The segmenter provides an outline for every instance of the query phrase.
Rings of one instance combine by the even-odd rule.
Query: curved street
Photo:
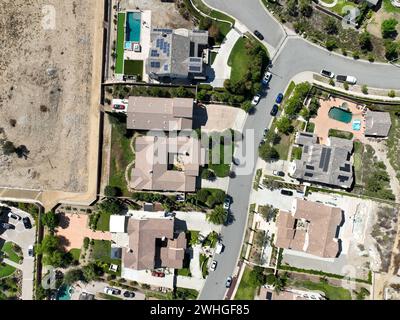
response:
[[[358,80],[358,84],[365,84],[371,87],[393,89],[400,89],[400,68],[387,64],[358,61],[332,53],[309,42],[297,36],[287,36],[278,22],[266,12],[259,0],[203,0],[210,6],[227,13],[237,19],[251,31],[258,30],[264,35],[266,42],[277,50],[271,71],[273,75],[269,88],[257,107],[255,114],[248,117],[243,130],[244,137],[249,139],[250,145],[243,144],[242,148],[235,148],[235,157],[241,159],[239,167],[233,168],[237,173],[236,178],[230,179],[228,190],[233,199],[231,210],[234,220],[232,224],[222,228],[221,234],[225,249],[223,253],[214,257],[218,264],[217,269],[209,274],[199,298],[206,300],[222,300],[226,294],[225,282],[226,278],[234,273],[241,250],[243,235],[245,230],[249,200],[256,161],[258,156],[258,146],[261,141],[264,128],[268,126],[271,120],[270,111],[278,93],[284,92],[286,87],[294,76],[305,71],[319,72],[323,67],[337,74],[354,75]],[[251,166],[251,173],[240,174],[241,167]],[[246,151],[244,157],[240,157],[241,149]]]

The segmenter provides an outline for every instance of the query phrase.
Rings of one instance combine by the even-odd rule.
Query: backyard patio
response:
[[[328,100],[320,99],[320,106],[316,118],[309,120],[315,125],[314,132],[318,137],[321,144],[327,144],[327,139],[329,136],[329,132],[331,129],[349,132],[353,134],[353,139],[364,140],[365,124],[365,116],[366,108],[362,105],[339,98],[332,97]],[[338,119],[342,116],[340,113],[347,116],[340,120]],[[335,115],[332,114],[332,110],[337,112]],[[332,118],[334,116],[338,120]]]

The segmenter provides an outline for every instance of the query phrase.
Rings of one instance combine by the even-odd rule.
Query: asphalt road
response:
[[[258,146],[262,138],[263,130],[271,120],[270,111],[278,93],[284,91],[289,82],[295,75],[305,71],[311,71],[318,72],[323,68],[330,70],[337,74],[354,75],[358,80],[358,84],[366,84],[371,87],[400,89],[400,69],[391,65],[358,61],[331,53],[324,49],[316,46],[298,37],[288,37],[275,59],[271,70],[273,76],[267,96],[262,98],[255,114],[248,117],[244,127],[244,137],[251,138],[248,142],[243,144],[242,150],[237,147],[234,157],[241,158],[239,154],[244,149],[245,158],[240,161],[241,166],[248,166],[252,168],[245,174],[239,174],[240,168],[234,168],[237,172],[236,178],[230,180],[228,192],[233,198],[231,209],[234,220],[232,224],[221,229],[222,240],[225,245],[225,251],[220,255],[216,255],[215,259],[218,263],[216,271],[210,273],[198,299],[211,300],[222,300],[226,292],[225,283],[227,277],[233,274],[241,250],[242,240],[246,223],[248,206],[255,166],[258,155]],[[276,48],[285,35],[278,23],[265,12],[258,0],[204,0],[208,4],[237,18],[251,30],[257,29],[263,34],[267,42]],[[247,151],[246,147],[253,147]]]

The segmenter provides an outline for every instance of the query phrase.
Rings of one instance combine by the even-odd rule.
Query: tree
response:
[[[325,20],[324,27],[325,31],[329,34],[337,34],[338,32],[338,26],[335,19],[331,17],[329,17]]]
[[[208,30],[212,24],[212,20],[208,17],[202,17],[199,22],[199,29],[204,30]]]
[[[274,160],[278,160],[279,158],[279,154],[275,148],[271,146],[267,143],[265,143],[259,147],[259,155],[263,160],[268,162]]]
[[[252,106],[250,101],[246,101],[241,105],[243,106],[241,106],[244,111],[248,113],[252,113],[250,112],[254,109],[253,106]]]
[[[210,193],[209,192],[207,189],[201,189],[197,191],[196,196],[196,200],[202,203],[206,203],[208,197]]]
[[[98,267],[94,264],[92,263],[87,265],[82,268],[82,273],[83,279],[87,282],[89,282],[95,279],[98,275]]]
[[[298,1],[296,0],[288,0],[286,4],[286,12],[291,16],[297,16],[298,14],[298,6],[297,8]]]
[[[365,31],[366,32],[361,33],[359,37],[359,42],[361,49],[367,51],[371,51],[372,49],[372,45],[371,36],[369,32]]]
[[[106,200],[98,204],[97,207],[99,210],[105,212],[103,213],[112,214],[119,214],[122,210],[124,207],[123,203],[120,200],[116,199],[106,199]]]
[[[115,187],[113,186],[107,185],[104,190],[104,192],[105,196],[110,197],[116,197],[122,194],[121,189],[119,187]]]
[[[82,279],[83,278],[83,274],[81,269],[77,268],[75,269],[73,269],[66,272],[64,276],[64,283],[68,285],[71,285],[76,282]]]
[[[225,211],[221,205],[220,205],[216,207],[211,211],[211,212],[206,215],[207,221],[217,225],[221,225],[225,223],[227,219],[228,214],[226,210]]]
[[[40,254],[45,254],[50,253],[57,250],[59,246],[59,238],[53,235],[49,234],[45,236],[42,241],[41,244],[37,245],[36,251]]]
[[[3,152],[5,155],[9,155],[13,154],[16,150],[16,148],[12,142],[10,141],[5,141],[3,144],[2,148]]]
[[[390,19],[384,20],[381,25],[381,30],[383,38],[396,38],[397,34],[396,27],[398,23],[398,22],[396,19],[392,18]]]
[[[41,216],[41,220],[42,224],[46,226],[52,231],[58,226],[59,222],[59,215],[52,211],[50,211],[45,213]]]
[[[327,50],[331,51],[335,49],[336,47],[337,49],[337,44],[335,39],[327,39],[325,43],[325,45],[327,49]]]
[[[311,0],[300,0],[299,5],[299,9],[300,13],[304,16],[309,17],[312,15],[313,9],[311,4]]]
[[[266,275],[264,274],[264,270],[262,267],[256,266],[250,271],[249,277],[249,281],[252,285],[257,286],[257,287],[265,284],[266,282]]]
[[[385,47],[386,53],[385,51],[385,56],[388,60],[392,60],[397,58],[398,56],[398,44],[395,42],[388,40],[385,43]]]
[[[293,127],[290,120],[287,116],[281,116],[276,123],[276,128],[277,128],[279,132],[286,134],[286,135],[293,131]]]
[[[43,262],[45,265],[49,265],[55,267],[61,267],[67,265],[64,260],[64,253],[57,249],[57,250],[49,252],[46,253],[43,257]]]

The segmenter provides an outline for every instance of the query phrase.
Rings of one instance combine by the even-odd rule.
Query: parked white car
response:
[[[215,253],[217,254],[221,254],[224,248],[224,245],[223,244],[219,242],[217,245]]]
[[[261,96],[262,95],[258,94],[254,96],[252,101],[251,104],[252,106],[256,106],[259,102],[261,98]]]
[[[217,261],[213,260],[210,266],[210,271],[215,271],[217,266]]]

